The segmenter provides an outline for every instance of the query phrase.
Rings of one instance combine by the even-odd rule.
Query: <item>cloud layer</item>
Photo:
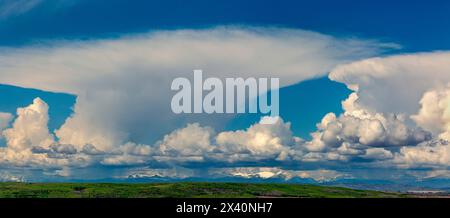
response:
[[[206,177],[214,175],[267,178],[311,178],[319,182],[348,176],[339,172],[339,168],[392,169],[431,169],[436,172],[446,172],[450,166],[450,89],[448,85],[450,81],[450,52],[437,52],[370,58],[391,45],[371,41],[342,39],[307,31],[273,28],[218,27],[213,29],[165,31],[107,40],[61,42],[14,49],[4,48],[0,53],[0,82],[8,84],[76,94],[77,98],[73,115],[67,119],[63,126],[53,133],[48,130],[48,105],[37,97],[29,106],[17,109],[17,117],[7,113],[0,113],[0,128],[7,147],[0,147],[0,166],[11,169],[24,168],[41,170],[44,175],[56,177],[77,178],[83,169],[96,169],[100,176],[135,177],[149,175],[185,178],[200,175],[196,170],[203,169]],[[192,70],[201,68],[208,75],[221,78],[258,76],[279,77],[283,86],[331,72],[329,77],[348,86],[353,92],[342,104],[343,114],[330,113],[324,116],[309,140],[295,136],[290,129],[290,123],[279,117],[273,125],[266,124],[265,118],[245,129],[232,131],[222,131],[223,123],[229,116],[193,116],[176,115],[170,112],[170,83],[173,78],[181,76],[190,77]]]
[[[338,64],[350,62],[357,59],[373,56],[393,46],[374,41],[339,38],[308,31],[294,29],[238,27],[219,27],[210,29],[161,31],[112,39],[85,41],[63,41],[18,48],[4,48],[0,50],[0,83],[73,94],[77,95],[75,112],[56,133],[62,143],[72,144],[78,147],[91,143],[106,150],[130,140],[137,143],[152,143],[175,128],[191,122],[198,122],[221,129],[225,120],[230,119],[231,115],[188,116],[173,114],[170,109],[170,100],[173,94],[170,90],[170,84],[174,78],[181,76],[191,78],[193,69],[202,69],[205,77],[279,77],[282,86],[323,75]]]

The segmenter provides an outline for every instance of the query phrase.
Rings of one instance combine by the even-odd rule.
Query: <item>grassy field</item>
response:
[[[388,198],[409,197],[405,194],[360,190],[355,190],[346,188],[291,184],[257,184],[235,183],[192,183],[185,182],[181,183],[149,183],[141,184],[105,183],[0,183],[0,198],[157,198],[161,197],[180,198],[192,198],[210,197],[214,198],[233,197],[244,198],[267,197],[326,198]]]

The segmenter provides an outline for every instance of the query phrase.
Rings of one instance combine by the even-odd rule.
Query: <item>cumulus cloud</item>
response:
[[[219,133],[216,138],[217,146],[220,151],[215,154],[216,157],[225,156],[221,158],[229,158],[228,161],[231,162],[242,160],[252,160],[265,159],[286,160],[290,147],[295,145],[300,139],[293,136],[290,127],[290,123],[286,123],[279,117],[274,124],[266,124],[265,119],[270,119],[270,117],[263,117],[259,123],[251,126],[243,132],[243,130],[224,132]]]
[[[294,158],[301,161],[315,162],[322,161],[348,161],[357,157],[366,159],[379,160],[391,159],[394,157],[391,151],[406,146],[414,146],[423,142],[429,141],[432,137],[430,133],[418,127],[411,127],[406,124],[406,118],[400,114],[386,114],[374,112],[359,105],[357,101],[359,96],[353,92],[346,100],[341,103],[345,113],[338,116],[333,113],[330,113],[324,116],[321,122],[317,124],[317,131],[311,134],[312,140],[303,142],[298,148],[302,152],[294,151]]]
[[[393,156],[392,152],[383,148],[370,148],[366,150],[365,149],[365,154],[361,157],[372,159],[382,160],[385,159],[391,159]]]
[[[222,131],[218,121],[223,118],[198,116],[193,118],[173,115],[170,111],[170,82],[174,77],[185,76],[193,69],[202,68],[208,75],[220,78],[239,75],[243,77],[258,76],[280,77],[283,85],[318,76],[339,64],[378,53],[384,45],[374,42],[340,39],[307,31],[284,29],[222,27],[213,29],[166,31],[108,40],[80,42],[61,42],[54,44],[0,51],[0,82],[15,85],[72,93],[78,95],[73,114],[55,134],[48,131],[48,105],[37,97],[29,106],[17,109],[17,117],[9,128],[13,115],[0,113],[0,123],[7,146],[0,148],[0,164],[43,169],[47,175],[72,176],[75,168],[120,166],[145,168],[126,175],[132,177],[145,176],[191,177],[199,174],[192,172],[154,170],[148,165],[185,166],[192,164],[222,164],[226,166],[251,164],[262,167],[263,163],[309,164],[313,162],[343,164],[356,160],[364,162],[364,167],[387,167],[420,167],[445,168],[449,166],[449,88],[445,88],[450,79],[449,52],[440,52],[373,58],[341,65],[331,71],[330,78],[344,83],[354,91],[341,105],[345,112],[339,115],[331,113],[324,116],[309,141],[293,136],[289,123],[279,118],[271,125],[264,119],[244,130]],[[243,167],[226,169],[210,169],[232,176],[267,178],[311,178],[317,181],[331,180],[342,176],[337,172],[323,169],[316,171],[302,171],[276,168]],[[148,139],[149,135],[160,136],[158,141]]]
[[[0,83],[51,91],[70,93],[77,95],[77,99],[73,114],[56,133],[62,144],[71,144],[80,149],[86,144],[91,144],[104,151],[131,140],[136,143],[152,143],[174,129],[191,122],[197,122],[220,129],[231,116],[214,115],[189,117],[173,114],[170,109],[171,90],[170,83],[176,77],[191,77],[193,69],[202,69],[207,77],[279,77],[282,86],[323,75],[337,65],[359,59],[373,56],[392,46],[374,41],[339,38],[314,32],[295,29],[240,27],[218,27],[213,29],[161,31],[112,39],[83,41],[63,41],[18,48],[2,48],[0,52]]]
[[[73,157],[77,152],[76,148],[72,145],[68,144],[59,144],[52,133],[50,133],[48,127],[48,106],[41,98],[35,98],[31,104],[25,107],[17,109],[17,116],[13,122],[11,128],[5,129],[2,133],[6,141],[6,147],[0,147],[0,165],[5,166],[17,167],[40,168],[48,168],[75,165],[81,166],[87,162],[83,157]]]
[[[111,150],[106,152],[101,163],[105,165],[114,165],[118,166],[123,165],[137,165],[147,163],[152,153],[151,147],[149,145],[145,145],[129,142],[115,148]],[[91,151],[98,151],[94,146]],[[94,153],[94,155],[98,155],[98,153]]]
[[[423,96],[420,102],[421,107],[418,113],[411,116],[411,117],[417,124],[434,133],[436,137],[433,140],[421,143],[417,147],[403,148],[400,151],[396,156],[395,163],[404,167],[418,167],[422,166],[435,167],[443,167],[445,168],[450,166],[450,146],[449,142],[450,138],[450,89],[447,85],[446,89],[442,87],[427,91]]]
[[[17,110],[18,115],[11,128],[4,131],[7,147],[1,149],[3,163],[13,163],[20,166],[41,167],[45,169],[57,168],[62,172],[70,172],[70,166],[91,166],[97,164],[112,166],[143,166],[154,163],[160,163],[168,165],[181,165],[194,162],[220,162],[230,164],[248,162],[257,163],[262,160],[291,163],[296,161],[305,162],[346,161],[356,157],[378,161],[392,159],[396,162],[420,162],[418,154],[425,151],[408,150],[405,146],[413,146],[419,143],[425,143],[431,138],[428,133],[420,129],[412,129],[406,126],[403,121],[395,116],[385,116],[381,114],[373,114],[363,110],[355,103],[357,96],[353,94],[342,104],[346,111],[338,117],[333,114],[327,114],[318,125],[318,131],[313,133],[313,140],[306,141],[293,135],[289,123],[278,117],[274,124],[267,124],[265,120],[274,118],[263,117],[260,122],[253,125],[244,130],[217,132],[212,128],[195,123],[189,124],[168,134],[159,141],[152,145],[129,142],[116,146],[108,150],[103,150],[91,144],[87,144],[80,148],[74,145],[62,143],[59,137],[49,133],[47,125],[48,119],[48,105],[37,97],[29,106]],[[400,147],[400,153],[391,152],[390,147]],[[447,150],[439,150],[439,155],[444,155]],[[373,128],[371,122],[376,122]],[[421,145],[412,148],[419,149]],[[448,149],[439,147],[435,149]],[[282,173],[287,178],[288,174]]]
[[[425,92],[440,86],[445,86],[450,80],[450,62],[448,61],[450,57],[450,52],[430,52],[428,53],[420,53],[371,58],[338,66],[330,72],[329,78],[335,81],[343,83],[356,92],[359,97],[358,102],[361,106],[368,108],[381,113],[390,113],[410,115],[416,113],[419,109],[419,102]]]
[[[357,102],[359,96],[355,93],[352,93],[347,100],[343,102],[344,113],[337,118],[334,114],[327,114],[319,125],[319,129],[322,130],[322,139],[327,145],[334,146],[341,146],[343,142],[359,143],[360,145],[375,147],[402,146],[415,145],[421,142],[426,141],[431,139],[431,134],[419,128],[411,128],[405,124],[405,117],[400,114],[391,114],[373,113],[359,106]]]
[[[420,126],[438,135],[443,139],[450,140],[450,86],[447,86],[447,88],[440,88],[433,90],[427,91],[423,96],[420,102],[421,107],[418,113],[410,117]]]
[[[362,140],[359,136],[359,143],[369,145],[363,142],[381,142],[381,145],[399,145],[399,149],[382,148],[384,150],[366,150],[364,156],[378,158],[387,159],[386,164],[392,164],[399,167],[448,167],[450,152],[448,142],[449,138],[449,110],[450,106],[449,89],[447,84],[450,80],[450,52],[433,52],[405,55],[397,55],[381,58],[373,58],[339,66],[330,73],[329,78],[344,83],[354,91],[352,101],[351,96],[343,105],[345,112],[341,117],[350,116],[366,119],[377,120],[381,123],[373,123],[368,126],[360,123],[357,127],[363,127],[365,133],[371,133],[369,140]],[[332,142],[336,142],[335,134],[339,128],[331,125],[331,130],[326,135],[325,139]],[[326,123],[333,123],[328,121],[334,116],[326,118]]]
[[[431,141],[422,143],[415,147],[402,147],[399,153],[397,153],[393,162],[397,165],[401,167],[409,168],[414,167],[434,167],[432,168],[441,167],[450,167],[450,146],[448,141],[444,140],[433,140]]]
[[[418,127],[411,127],[405,124],[405,119],[402,115],[375,113],[362,109],[356,102],[358,96],[354,92],[343,103],[345,112],[339,116],[332,113],[326,115],[317,126],[318,130],[312,134],[312,139],[307,141],[293,135],[290,129],[290,122],[285,122],[280,118],[272,125],[265,124],[264,119],[244,130],[228,131],[216,133],[209,127],[202,127],[198,124],[190,124],[167,135],[155,147],[158,151],[156,157],[158,161],[163,162],[179,163],[196,161],[205,162],[209,161],[230,163],[247,162],[256,162],[260,160],[266,160],[284,162],[290,162],[295,161],[308,162],[347,161],[357,158],[361,158],[376,161],[393,160],[397,150],[403,151],[404,147],[409,146],[414,147],[421,143],[429,142],[432,138],[430,133]]]
[[[174,131],[164,137],[164,139],[156,144],[157,152],[154,154],[156,159],[160,161],[182,162],[193,161],[204,161],[208,160],[215,161],[232,163],[242,161],[255,161],[265,159],[271,160],[272,159],[282,161],[287,160],[290,147],[295,145],[299,139],[293,136],[290,127],[290,123],[286,123],[279,117],[274,124],[265,124],[265,119],[270,119],[267,117],[263,117],[260,122],[251,126],[245,130],[229,131],[216,133],[211,127],[201,127],[198,123],[190,124],[183,128]]]
[[[99,155],[104,154],[106,153],[98,149],[94,146],[90,144],[85,144],[87,145],[84,145],[81,151],[83,153],[89,155]]]
[[[36,98],[31,105],[26,107],[17,109],[17,117],[14,121],[12,128],[4,130],[3,133],[8,145],[8,148],[20,151],[30,148],[34,146],[49,147],[54,141],[53,137],[49,132],[47,124],[49,119],[48,116],[48,105],[43,101],[39,98]]]
[[[213,135],[215,134],[213,129],[209,127],[201,127],[197,122],[192,124],[188,124],[185,128],[178,129],[165,136],[163,140],[157,143],[158,150],[159,150],[158,154],[162,160],[169,158],[175,161],[185,161],[189,160],[196,161],[203,161],[206,154],[212,151],[214,147],[211,144]]]
[[[400,167],[431,166],[449,166],[449,146],[446,140],[432,141],[428,133],[420,129],[411,129],[395,116],[388,116],[380,114],[373,114],[361,109],[355,102],[357,96],[352,94],[343,104],[345,111],[342,115],[327,114],[318,125],[318,131],[313,133],[313,140],[306,141],[293,135],[290,129],[290,123],[277,118],[275,124],[266,124],[264,117],[257,123],[244,130],[217,132],[212,128],[195,123],[189,124],[166,135],[163,139],[152,145],[129,142],[116,146],[110,150],[102,150],[90,144],[86,144],[81,149],[74,145],[61,143],[58,137],[48,132],[48,105],[37,97],[29,106],[18,109],[18,115],[11,128],[4,131],[8,146],[0,149],[1,157],[0,162],[4,165],[8,165],[42,169],[46,176],[72,176],[73,167],[82,168],[98,165],[130,167],[151,165],[157,163],[169,166],[182,166],[191,162],[232,164],[247,163],[259,164],[263,160],[271,162],[288,163],[348,161],[354,158],[360,158],[393,164]],[[248,178],[311,178],[317,181],[327,181],[341,176],[332,171],[322,170],[314,171],[282,170],[276,167],[267,168],[255,167],[257,168],[240,167],[238,168],[222,168],[214,170],[227,175]],[[207,174],[195,173],[191,171],[183,177],[184,173],[164,173],[165,169],[155,170],[146,166],[146,170],[127,174],[127,178],[133,178],[153,176],[185,178],[195,176],[214,175],[211,171]],[[378,123],[375,128],[365,126],[372,119]],[[384,129],[380,132],[377,128]]]

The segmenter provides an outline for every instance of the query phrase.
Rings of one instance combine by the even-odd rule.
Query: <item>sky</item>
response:
[[[369,183],[380,181],[387,183],[411,184],[426,181],[428,186],[450,187],[450,40],[450,3],[446,1],[309,1],[200,1],[80,0],[0,0],[0,181],[128,181],[160,179],[175,180],[223,180],[236,179],[265,181],[332,182],[355,181]],[[206,77],[280,77],[280,116],[275,124],[267,125],[263,114],[174,114],[170,107],[172,80],[180,76],[191,78],[194,69],[202,69]]]

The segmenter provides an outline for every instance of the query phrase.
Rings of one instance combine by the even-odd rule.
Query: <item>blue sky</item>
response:
[[[212,1],[69,0],[0,0],[0,95],[0,112],[4,158],[0,160],[0,178],[22,178],[26,180],[89,180],[156,176],[174,179],[195,177],[209,179],[218,177],[213,170],[231,176],[264,179],[264,175],[284,179],[294,177],[318,181],[342,179],[385,180],[402,182],[417,179],[448,179],[450,162],[444,157],[450,150],[444,142],[450,139],[450,123],[447,117],[449,70],[448,51],[450,47],[450,3],[446,1],[324,1]],[[254,76],[263,73],[279,77],[283,86],[280,91],[280,115],[283,120],[270,128],[260,124],[260,114],[179,116],[171,114],[167,100],[171,93],[166,83],[177,76],[190,74],[194,68],[201,68],[212,75],[230,75]],[[31,168],[25,174],[17,169],[24,166]],[[427,153],[428,148],[443,157]]]
[[[374,2],[350,0],[336,2],[332,1],[254,1],[218,1],[196,0],[188,2],[179,0],[157,1],[133,0],[129,1],[113,0],[80,1],[62,0],[44,1],[25,13],[8,18],[4,18],[0,26],[0,40],[2,45],[21,44],[28,43],[38,40],[69,38],[89,38],[112,37],[125,33],[137,33],[150,30],[188,28],[196,28],[228,24],[272,25],[306,29],[337,35],[345,35],[379,39],[400,43],[406,51],[417,51],[444,50],[449,48],[450,31],[446,27],[450,25],[448,17],[449,1],[439,0],[426,4],[422,1],[378,1]]]

